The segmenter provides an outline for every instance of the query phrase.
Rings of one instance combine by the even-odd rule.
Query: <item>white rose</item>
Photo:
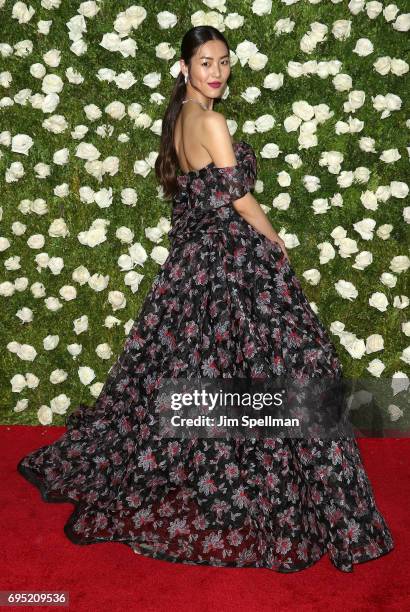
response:
[[[39,378],[35,375],[33,373],[27,372],[25,375],[26,383],[27,387],[31,389],[37,388],[39,384]]]
[[[392,382],[391,386],[393,394],[394,395],[403,391],[407,391],[410,384],[410,380],[408,376],[404,372],[400,371],[395,371],[392,377]]]
[[[363,10],[365,6],[365,0],[350,0],[348,7],[350,11],[353,15],[356,15],[363,11]]]
[[[359,146],[361,150],[367,153],[376,153],[375,143],[375,139],[370,137],[361,137],[359,140]]]
[[[365,344],[363,340],[357,338],[352,334],[343,334],[341,337],[341,343],[346,349],[351,356],[355,359],[361,359],[365,353]]]
[[[370,265],[373,261],[373,254],[369,251],[362,251],[357,255],[355,259],[355,263],[352,266],[352,268],[363,270]]]
[[[348,99],[348,112],[353,112],[362,107],[365,101],[365,92],[362,90],[354,90],[349,92]]]
[[[291,115],[287,117],[286,117],[283,123],[286,132],[290,132],[297,131],[302,122],[302,118],[295,116],[297,115]]]
[[[48,234],[52,237],[65,237],[70,234],[66,223],[64,219],[62,218],[58,218],[53,221],[49,227]]]
[[[376,222],[374,219],[369,218],[365,218],[358,222],[353,224],[354,229],[358,232],[363,240],[371,240],[373,237],[373,233]]]
[[[317,191],[320,187],[320,180],[318,177],[310,175],[303,175],[302,180],[303,184],[307,191],[311,193]]]
[[[68,377],[68,373],[64,370],[60,369],[56,369],[51,372],[49,378],[50,383],[55,384],[60,384],[60,383],[65,381]]]
[[[103,173],[107,173],[111,176],[113,176],[118,173],[119,167],[119,158],[116,156],[110,156],[103,160]]]
[[[351,30],[351,21],[349,20],[340,19],[335,21],[332,26],[332,33],[334,37],[338,40],[346,40],[350,36]]]
[[[89,0],[87,1],[81,2],[80,7],[79,5],[78,12],[81,14],[85,17],[89,18],[93,18],[100,10],[100,6],[95,2],[93,0]]]
[[[84,385],[88,385],[95,377],[95,373],[93,369],[87,366],[80,366],[78,369],[78,373],[80,380]]]
[[[24,411],[28,406],[28,399],[19,399],[13,409],[14,412],[18,413]]]
[[[106,343],[98,344],[95,350],[98,356],[102,359],[110,359],[112,356],[113,352],[110,346]]]
[[[45,405],[41,405],[37,412],[37,416],[39,421],[42,425],[48,425],[52,423],[53,413],[49,407]]]
[[[335,258],[335,250],[333,246],[329,242],[325,242],[317,245],[317,247],[320,251],[319,258],[320,263],[323,264],[328,263],[330,260]]]
[[[393,29],[394,29],[401,32],[408,32],[410,28],[410,13],[403,13],[397,17],[396,21],[392,24]]]
[[[37,299],[45,296],[46,294],[45,286],[41,283],[37,282],[38,283],[33,283],[30,288],[30,289],[32,293],[33,297]]]
[[[109,275],[104,276],[101,274],[96,273],[94,274],[88,278],[88,284],[95,292],[99,292],[105,289],[108,285],[109,279]]]
[[[408,256],[406,255],[402,255],[404,256],[399,256],[393,257],[393,258],[390,263],[390,268],[392,272],[400,274],[404,271],[407,271],[410,265],[410,260]]]
[[[375,193],[369,190],[367,190],[361,194],[360,197],[361,202],[364,207],[365,208],[369,210],[377,210],[378,206],[378,203],[377,198]]]
[[[107,105],[104,110],[109,116],[113,119],[119,120],[124,118],[126,114],[126,110],[125,106],[122,102],[118,101],[113,101],[113,102]]]
[[[80,284],[81,286],[85,284],[89,280],[90,276],[90,274],[86,267],[82,265],[80,265],[73,271],[72,275],[72,279],[76,282]]]
[[[169,252],[167,248],[162,246],[155,246],[151,252],[150,255],[153,260],[157,263],[161,265],[163,265],[167,258],[169,254]]]
[[[43,235],[41,234],[35,234],[31,236],[30,236],[28,240],[27,241],[27,245],[32,249],[39,249],[43,247],[45,243],[45,239]]]
[[[348,91],[353,87],[353,83],[352,78],[350,75],[341,73],[332,78],[332,82],[336,91]]]
[[[22,323],[28,323],[33,321],[33,312],[30,308],[26,307],[23,307],[16,311],[16,316],[20,319]]]
[[[275,119],[270,114],[266,114],[261,116],[255,121],[255,125],[257,132],[262,133],[266,132],[270,130],[274,127],[275,123]]]
[[[63,90],[64,84],[62,80],[58,75],[54,74],[46,74],[42,80],[42,91],[46,94],[59,93]]]
[[[47,309],[53,312],[56,312],[62,308],[62,304],[61,303],[57,298],[53,297],[49,297],[44,300],[44,303]]]
[[[330,200],[331,206],[338,207],[342,207],[343,205],[343,199],[342,195],[338,192],[332,196]]]
[[[373,52],[374,48],[372,43],[369,39],[365,38],[361,38],[357,40],[355,47],[352,51],[357,54],[361,57],[363,57],[367,56]]]
[[[12,10],[12,18],[18,20],[19,24],[28,23],[31,19],[35,12],[35,10],[30,6],[28,6],[23,2],[18,1],[14,3]]]
[[[108,295],[108,300],[112,307],[114,311],[125,308],[126,306],[126,299],[124,295],[121,291],[110,291]]]
[[[97,204],[100,208],[106,208],[110,206],[111,206],[113,198],[112,188],[108,188],[104,188],[94,193],[94,199]]]
[[[390,149],[384,150],[379,157],[380,160],[386,163],[392,163],[402,158],[397,148],[392,148]]]
[[[409,188],[407,184],[403,182],[399,181],[391,181],[390,184],[391,195],[394,197],[402,199],[407,197],[408,193],[409,193]]]
[[[384,342],[383,337],[379,334],[372,334],[367,338],[366,343],[366,353],[370,354],[371,353],[385,349],[384,348]]]
[[[170,60],[174,57],[176,52],[175,51],[170,45],[168,42],[162,42],[155,46],[156,55],[159,59]]]
[[[410,321],[405,321],[407,322],[402,322],[401,329],[403,333],[407,336],[410,336]]]
[[[387,409],[390,416],[391,421],[396,421],[400,419],[403,415],[403,411],[396,405],[392,404],[390,404]]]
[[[278,184],[282,187],[287,187],[291,185],[291,177],[289,173],[285,171],[281,171],[277,173],[277,178]]]
[[[342,171],[338,177],[337,178],[337,183],[340,187],[345,188],[349,187],[353,184],[354,176],[353,172],[349,171]]]
[[[401,355],[400,358],[401,360],[410,365],[410,345],[403,350]]]
[[[75,153],[76,156],[82,159],[85,159],[89,161],[97,160],[101,154],[95,146],[91,143],[81,142],[78,146]]]
[[[68,351],[70,355],[72,355],[74,359],[82,352],[82,347],[81,345],[77,343],[72,343],[74,344],[67,345],[67,351]]]
[[[303,75],[303,67],[301,63],[293,61],[289,61],[287,67],[287,71],[290,77],[294,78],[298,78]]]
[[[358,166],[354,172],[354,180],[358,183],[367,183],[370,177],[370,170],[364,166]]]
[[[391,63],[391,72],[396,76],[402,76],[408,72],[409,70],[409,64],[403,60],[399,58],[392,58]]]
[[[391,66],[391,58],[388,56],[382,56],[384,57],[379,57],[373,64],[373,66],[378,73],[382,75],[386,75],[390,72]]]
[[[259,71],[263,69],[266,65],[268,60],[268,56],[259,52],[258,52],[249,57],[248,64],[248,65],[251,69],[255,71]]]
[[[317,286],[320,281],[321,276],[320,271],[315,268],[303,272],[303,276],[308,283],[313,286]]]
[[[316,104],[313,108],[313,110],[315,114],[315,119],[317,123],[323,123],[332,117],[333,117],[334,113],[335,112],[331,111],[327,104]]]
[[[384,17],[387,22],[393,21],[396,17],[397,13],[399,12],[399,8],[394,4],[389,4],[384,8],[383,13]]]
[[[131,229],[127,227],[121,226],[116,231],[116,237],[123,243],[131,243],[134,237],[134,233]]]
[[[291,33],[294,29],[296,23],[287,17],[285,18],[279,19],[275,22],[274,27],[275,32],[279,34],[286,33]],[[265,12],[267,11],[271,12],[271,4],[272,4],[270,0],[261,0],[259,6],[260,7],[264,7]],[[252,8],[256,14],[256,10],[255,7],[256,3],[253,3]],[[265,4],[267,5],[265,8]]]
[[[95,121],[101,118],[102,114],[102,112],[99,108],[99,107],[94,104],[90,104],[85,106],[84,105],[83,109],[86,115],[87,119],[91,121]]]
[[[391,190],[389,186],[385,186],[381,185],[377,187],[375,194],[378,201],[380,201],[385,202],[389,200],[391,196]]]
[[[48,261],[48,267],[54,276],[55,275],[59,275],[64,267],[64,260],[60,257],[50,257]]]
[[[303,130],[303,124],[302,124],[298,138],[299,149],[303,148],[306,149],[314,147],[318,144],[318,140],[317,135],[309,131]]]
[[[148,256],[146,251],[143,246],[139,243],[135,243],[135,244],[128,248],[128,252],[134,263],[135,263],[142,266],[145,262]]]
[[[53,413],[61,414],[65,414],[71,402],[69,398],[63,393],[55,397],[50,401],[50,407]]]
[[[276,91],[282,87],[284,81],[284,77],[283,73],[271,73],[264,77],[263,87],[272,91]]]
[[[375,1],[371,1],[366,3],[366,5],[365,9],[367,14],[370,19],[375,19],[381,12],[383,8],[383,6],[381,2]]]
[[[380,277],[380,281],[386,286],[390,288],[394,288],[396,286],[397,282],[397,277],[390,273],[386,272],[383,272]]]
[[[66,301],[70,301],[76,298],[77,297],[77,293],[76,288],[70,285],[64,285],[59,289],[59,293],[60,297]]]
[[[47,204],[45,200],[41,198],[37,198],[31,203],[30,207],[30,211],[36,214],[41,216],[47,214],[48,212],[48,208]]]
[[[287,192],[282,192],[276,196],[272,202],[272,206],[278,210],[286,210],[289,208],[291,201],[290,194]]]
[[[37,352],[33,346],[26,344],[20,344],[18,349],[17,352],[17,356],[21,359],[25,361],[34,361],[35,358],[37,354]]]
[[[47,335],[43,340],[43,346],[45,350],[53,350],[58,346],[59,342],[59,336],[57,335]]]
[[[53,157],[53,163],[57,165],[64,165],[68,163],[69,157],[69,149],[66,147],[64,148],[54,152]]]
[[[23,134],[17,134],[12,138],[11,145],[11,151],[19,153],[26,155],[28,155],[28,153],[33,144],[33,140],[29,135]]]
[[[342,298],[347,299],[351,301],[358,296],[358,292],[354,285],[350,282],[341,279],[335,283],[334,286],[337,292]]]
[[[314,109],[307,101],[301,100],[293,103],[292,106],[292,110],[295,115],[300,118],[304,121],[308,121],[314,117]]]
[[[53,192],[55,196],[62,198],[67,197],[69,193],[69,187],[67,183],[64,183],[60,185],[55,186]]]
[[[50,49],[49,51],[43,54],[43,59],[46,64],[51,67],[58,67],[61,61],[61,51],[57,49]]]
[[[74,332],[78,335],[83,332],[88,330],[88,319],[87,315],[82,315],[82,316],[73,321],[73,328]]]
[[[330,207],[327,198],[318,198],[314,199],[311,206],[313,210],[314,214],[322,214],[326,213],[329,209]]]
[[[385,368],[385,366],[381,360],[379,359],[375,359],[371,361],[366,369],[374,376],[379,378]]]
[[[257,46],[253,43],[248,40],[245,40],[237,45],[236,50],[235,48],[235,53],[239,60],[241,66],[244,66],[247,62],[249,58],[253,55],[258,52]]]
[[[409,298],[405,295],[400,295],[402,296],[395,296],[393,301],[393,305],[395,308],[402,309],[407,308],[410,302]]]
[[[357,253],[358,249],[359,251],[356,241],[351,238],[341,238],[339,242],[339,253],[340,257],[344,257],[342,258],[349,257],[353,253]]]
[[[20,393],[26,386],[26,381],[24,376],[20,374],[15,374],[10,380],[10,381],[12,388],[12,392]]]
[[[6,250],[10,247],[10,241],[5,237],[0,237],[0,252],[4,252]]]
[[[302,160],[298,154],[288,154],[285,156],[285,160],[293,169],[297,169],[300,168],[303,164]]]
[[[374,307],[375,308],[381,312],[385,312],[387,308],[388,304],[388,300],[384,293],[380,292],[374,292],[370,297],[368,302],[370,306]]]

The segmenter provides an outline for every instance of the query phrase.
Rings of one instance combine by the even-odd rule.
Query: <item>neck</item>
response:
[[[200,103],[209,110],[213,110],[213,98],[209,98],[205,96],[200,92],[192,87],[193,86],[189,83],[186,89],[185,99],[189,98],[194,100]]]

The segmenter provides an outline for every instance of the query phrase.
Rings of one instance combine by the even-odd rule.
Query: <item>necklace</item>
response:
[[[205,110],[210,110],[205,106],[198,100],[190,98],[188,98],[184,100],[183,99],[182,104],[183,104],[189,101],[192,101],[197,103],[201,105],[201,107]]]

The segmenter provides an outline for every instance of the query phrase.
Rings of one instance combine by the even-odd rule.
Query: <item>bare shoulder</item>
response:
[[[203,122],[202,125],[205,141],[210,141],[218,140],[222,142],[228,140],[233,143],[233,139],[230,134],[225,116],[217,111],[210,110],[203,114],[202,118]]]
[[[203,114],[202,132],[203,138],[202,143],[204,147],[208,152],[216,167],[226,167],[236,164],[236,159],[233,147],[233,141],[229,131],[226,119],[223,114],[213,111],[208,111]]]
[[[222,137],[226,135],[227,131],[229,133],[226,119],[223,114],[213,110],[210,110],[203,114],[203,126],[205,131],[213,133],[217,135],[220,134]]]

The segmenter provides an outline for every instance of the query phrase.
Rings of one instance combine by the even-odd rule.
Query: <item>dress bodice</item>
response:
[[[257,174],[257,162],[255,153],[251,145],[244,140],[240,140],[233,143],[237,164],[233,166],[218,167],[212,162],[200,169],[181,174],[177,177],[178,189],[173,199],[172,218],[172,228],[168,235],[171,239],[178,234],[182,236],[193,232],[198,229],[216,225],[224,220],[228,220],[234,216],[232,202],[242,197],[254,188]]]

